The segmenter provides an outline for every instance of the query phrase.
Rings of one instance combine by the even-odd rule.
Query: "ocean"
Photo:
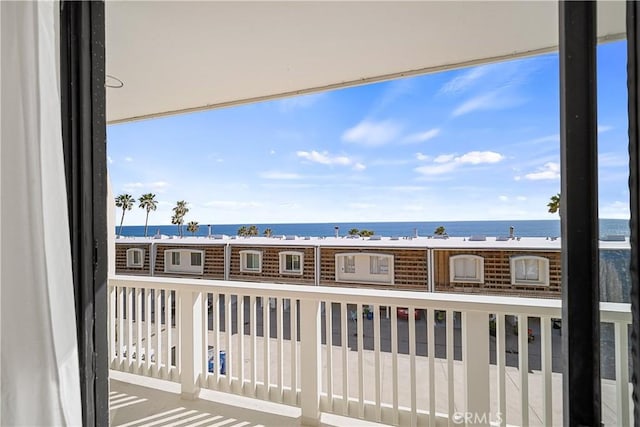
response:
[[[325,236],[334,236],[337,230],[340,235],[347,235],[352,228],[369,230],[380,236],[425,236],[432,235],[437,227],[443,226],[449,236],[464,237],[477,235],[494,236],[509,236],[510,227],[514,227],[515,236],[526,237],[560,237],[560,220],[518,220],[516,221],[457,221],[425,222],[358,222],[336,223],[293,223],[271,224],[210,224],[210,234],[236,235],[240,227],[255,225],[261,236],[265,229],[270,228],[274,236],[283,235],[312,236],[318,237]],[[622,219],[600,219],[600,235],[620,235],[629,236],[629,221]],[[178,229],[176,225],[148,225],[148,235],[153,235],[158,233],[166,235],[178,235]],[[121,234],[125,236],[144,236],[144,225],[123,225]],[[195,236],[207,236],[209,232],[209,224],[201,224]],[[191,235],[184,224],[183,229],[185,236]]]

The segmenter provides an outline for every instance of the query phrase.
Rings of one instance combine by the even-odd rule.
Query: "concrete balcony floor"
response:
[[[110,388],[110,425],[114,427],[236,427],[275,427],[300,426],[300,408],[207,390],[202,390],[199,400],[182,400],[179,393],[180,384],[111,371]],[[349,426],[380,427],[384,425],[328,414],[322,414],[321,425],[327,427]]]

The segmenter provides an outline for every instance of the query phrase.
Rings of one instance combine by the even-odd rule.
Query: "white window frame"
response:
[[[510,257],[511,284],[515,285],[536,286],[549,286],[549,259],[545,257],[529,255],[520,255]],[[517,268],[516,264],[520,262],[526,262],[529,261],[537,262],[538,274],[538,280],[517,279]]]
[[[165,258],[164,269],[164,273],[182,273],[187,274],[202,275],[204,271],[204,250],[199,250],[180,248],[182,249],[168,249],[164,251],[164,260]],[[195,253],[200,255],[200,265],[193,265],[191,255]],[[176,259],[173,258],[178,258],[179,263],[175,264]]]
[[[141,248],[129,248],[126,252],[126,262],[127,268],[143,268],[144,262],[145,250]],[[135,253],[139,253],[140,260],[139,264],[134,262]]]
[[[243,250],[239,252],[240,258],[240,272],[258,273],[262,273],[262,264],[263,256],[262,251],[256,250]],[[247,268],[247,255],[258,255],[258,268]]]
[[[484,259],[482,256],[466,254],[462,254],[458,255],[450,256],[450,282],[463,283],[484,283]],[[456,264],[460,262],[473,262],[475,266],[475,277],[460,277],[456,276]]]
[[[369,255],[369,263],[370,267],[369,274],[374,275],[388,275],[389,271],[389,265],[390,257],[383,255]]]
[[[303,274],[304,258],[304,253],[299,251],[283,251],[279,253],[280,265],[280,274],[286,274],[301,275]],[[300,265],[299,264],[299,269],[295,270],[291,270],[287,269],[286,260],[288,256],[298,256]]]
[[[366,252],[345,252],[345,253],[335,253],[335,281],[340,282],[359,283],[377,285],[394,285],[394,255],[390,254]],[[372,259],[376,257],[387,259],[387,271],[383,272],[372,272]],[[353,263],[353,271],[349,271],[352,263],[347,264],[347,259],[352,259]]]

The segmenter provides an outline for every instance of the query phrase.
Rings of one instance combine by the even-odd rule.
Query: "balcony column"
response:
[[[180,331],[179,343],[180,358],[181,398],[189,400],[194,400],[199,398],[200,388],[200,378],[203,374],[202,370],[203,362],[203,348],[202,337],[203,329],[202,300],[203,296],[202,292],[194,292],[186,290],[179,290],[178,297],[180,313]]]
[[[320,425],[320,402],[321,380],[321,303],[317,300],[308,300],[304,299],[300,301],[300,342],[301,384],[301,425],[310,426],[315,426]]]
[[[462,315],[462,345],[465,386],[466,411],[460,419],[466,421],[467,425],[488,425],[491,418],[490,410],[489,353],[489,321],[487,312],[464,311]]]

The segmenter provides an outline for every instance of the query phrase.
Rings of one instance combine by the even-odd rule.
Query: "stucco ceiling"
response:
[[[423,73],[528,55],[558,49],[558,4],[553,1],[527,2],[523,1],[363,2],[267,2],[111,1],[106,4],[107,40],[106,73],[122,81],[124,87],[107,89],[107,119],[111,123],[223,106]],[[623,1],[609,1],[598,4],[598,33],[602,41],[624,36],[625,6]],[[116,81],[108,79],[110,87]]]

